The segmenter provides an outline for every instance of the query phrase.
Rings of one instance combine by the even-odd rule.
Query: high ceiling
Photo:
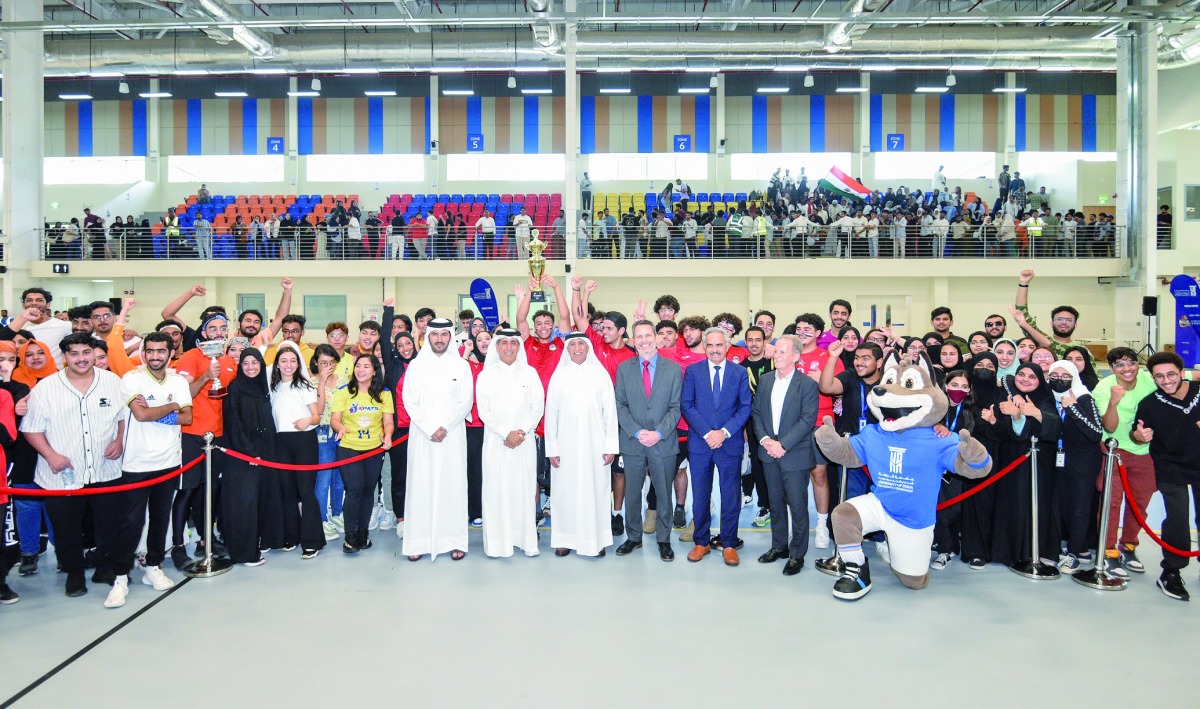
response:
[[[1156,25],[1160,36],[1160,67],[1200,61],[1200,0],[1177,0],[1141,5],[1123,0],[599,0],[395,0],[387,2],[309,0],[45,0],[43,21],[3,25],[9,29],[28,29],[46,33],[46,75],[57,76],[104,72],[152,75],[200,66],[224,73],[274,68],[297,72],[350,70],[415,71],[536,67],[560,70],[573,48],[579,69],[748,70],[803,66],[815,69],[859,69],[879,65],[918,69],[973,68],[1113,70],[1118,36],[1135,26]]]

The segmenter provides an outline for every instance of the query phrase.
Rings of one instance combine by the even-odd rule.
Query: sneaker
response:
[[[950,553],[940,552],[934,558],[930,565],[933,570],[944,570],[951,560],[952,556]]]
[[[834,597],[844,600],[856,600],[866,595],[871,590],[871,583],[868,560],[864,560],[861,565],[848,562],[844,563],[844,568],[841,577],[836,581],[832,592]]]
[[[315,549],[305,549],[301,555],[301,560],[308,560],[314,558],[319,554],[319,550]]]
[[[752,502],[752,497],[749,495],[743,495],[742,500],[742,507],[749,506]]]
[[[679,537],[680,541],[686,542],[690,542],[694,541],[694,533],[695,527],[694,520],[690,520],[681,532]]]
[[[1170,570],[1164,570],[1157,581],[1157,585],[1163,593],[1169,597],[1177,600],[1188,601],[1190,597],[1178,571]]]
[[[20,599],[20,596],[5,583],[0,582],[0,605],[9,605],[17,603]]]
[[[765,507],[760,507],[757,516],[753,518],[751,523],[753,527],[762,528],[769,525],[771,519],[769,510]]]
[[[165,591],[173,587],[176,584],[162,572],[161,566],[147,566],[141,582],[146,585],[152,586],[155,591]]]
[[[1136,573],[1145,573],[1145,567],[1136,554],[1136,548],[1123,547],[1120,551],[1120,562],[1127,570]]]
[[[395,528],[395,532],[398,539],[403,539],[404,533],[404,521],[397,521]]]
[[[474,528],[481,528],[483,525],[483,520],[480,518],[475,518],[470,521],[470,526]]]
[[[624,533],[624,523],[623,516],[619,513],[618,513],[611,516],[611,531],[614,536],[618,536]]]
[[[1125,579],[1129,579],[1129,573],[1121,563],[1119,558],[1106,557],[1104,561],[1104,569],[1107,574],[1116,578]]]
[[[1058,565],[1059,571],[1064,574],[1072,575],[1081,569],[1082,565],[1077,555],[1073,553],[1068,553],[1065,557]]]
[[[384,511],[385,513],[378,528],[384,531],[393,529],[396,523],[396,518],[394,513]]]
[[[332,541],[338,539],[340,535],[339,531],[332,521],[327,521],[322,524],[324,535],[326,541]]]
[[[819,549],[828,549],[831,541],[829,532],[827,527],[823,526],[818,526],[815,531],[815,537],[814,546]]]
[[[551,504],[550,497],[547,497],[541,511],[544,517],[551,517]]]
[[[297,545],[293,544],[291,545],[287,545],[283,546],[280,550],[284,552],[290,552],[296,549]]]
[[[685,507],[681,505],[676,505],[674,511],[672,523],[674,529],[684,529],[687,523]]]
[[[976,557],[969,560],[969,565],[970,569],[975,570],[981,570],[985,568],[986,562],[981,558]]]
[[[655,534],[657,527],[656,510],[647,510],[645,514],[642,530],[644,534]]]
[[[373,530],[377,529],[386,512],[382,504],[377,503],[374,508],[369,522],[368,529]]]
[[[332,523],[339,533],[345,533],[345,526],[344,519],[343,515],[337,515],[330,518],[330,522]]]
[[[373,543],[368,536],[364,541],[360,549],[364,550],[369,549],[373,547]]]
[[[890,554],[888,544],[885,540],[881,542],[876,542],[875,545],[876,551],[878,555],[884,563],[890,566]]]
[[[124,606],[129,592],[128,585],[128,575],[117,576],[113,583],[113,586],[106,598],[103,604],[105,608],[118,608]]]
[[[34,554],[23,554],[20,561],[19,576],[29,576],[38,574],[38,556]]]
[[[173,564],[177,570],[182,570],[191,560],[184,546],[174,546],[171,550],[170,556]]]
[[[249,562],[243,562],[242,565],[246,567],[257,567],[262,565],[266,563],[266,557],[261,554],[256,560]]]

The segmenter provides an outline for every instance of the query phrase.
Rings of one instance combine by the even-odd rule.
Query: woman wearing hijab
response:
[[[12,381],[23,384],[32,389],[39,381],[55,374],[58,370],[46,344],[35,339],[28,341],[21,345],[18,354],[18,364],[11,377]]]
[[[959,349],[952,343],[939,346],[935,355],[932,351],[930,352],[931,358],[936,357],[933,361],[935,367],[942,372],[947,374],[954,371],[965,369],[966,364]]]
[[[1088,534],[1091,515],[1095,507],[1097,471],[1101,469],[1103,456],[1100,445],[1103,435],[1102,418],[1093,398],[1084,385],[1077,364],[1064,359],[1052,364],[1047,384],[1055,399],[1057,412],[1063,423],[1055,455],[1055,485],[1057,504],[1056,516],[1061,534],[1054,538],[1066,540],[1067,553],[1058,564],[1063,573],[1072,574],[1093,562],[1089,549],[1091,541]]]
[[[840,358],[846,371],[854,371],[853,365],[855,352],[862,341],[861,334],[857,328],[848,325],[841,328],[838,335],[843,347],[843,351]]]
[[[1002,467],[1030,452],[1032,438],[1037,437],[1039,511],[1038,518],[1040,547],[1038,554],[1041,561],[1052,566],[1057,564],[1060,548],[1060,535],[1053,529],[1054,515],[1055,459],[1058,438],[1062,427],[1054,398],[1046,384],[1040,367],[1032,362],[1019,365],[1016,374],[1004,381],[1006,399],[999,403],[997,421],[1002,428],[1007,427],[1011,440],[1006,458],[996,460]],[[993,561],[1009,565],[1031,562],[1031,535],[1032,455],[996,484],[996,513],[993,525]]]
[[[317,390],[305,375],[300,348],[293,342],[285,340],[280,344],[272,367],[270,398],[276,433],[276,461],[297,465],[315,465],[319,459],[316,427],[321,419],[321,411],[324,406],[324,390]],[[302,548],[302,559],[313,559],[325,545],[315,491],[316,472],[311,470],[273,470],[269,480],[274,483],[263,488],[272,491],[272,514],[263,518],[263,546],[289,551],[299,544]]]
[[[19,431],[19,426],[28,408],[29,385],[13,380],[13,376],[19,365],[18,350],[11,341],[0,341],[0,390],[7,391],[13,400],[18,432],[14,442],[4,443],[4,452],[10,467],[8,471],[8,485],[15,488],[40,489],[34,480],[38,454]],[[49,532],[49,543],[54,544],[54,534],[42,497],[15,497],[10,503],[13,509],[20,549],[20,576],[29,576],[38,573],[41,529],[44,523]]]
[[[994,344],[993,349],[997,362],[997,381],[1002,381],[1007,377],[1014,375],[1017,368],[1021,363],[1018,359],[1017,343],[1010,339],[999,339]]]
[[[228,393],[223,403],[225,443],[228,448],[258,459],[273,460],[275,455],[275,425],[270,400],[267,367],[261,353],[255,348],[247,348],[241,353],[236,376],[228,387]],[[231,561],[249,566],[258,566],[266,562],[259,548],[260,529],[259,508],[264,476],[274,474],[256,463],[252,463],[228,456],[222,479],[222,530]]]
[[[394,435],[396,441],[389,455],[391,472],[391,491],[393,510],[397,518],[395,530],[398,538],[403,539],[404,529],[404,513],[407,483],[408,436],[411,423],[410,417],[405,407],[401,396],[394,396]],[[394,392],[402,392],[405,374],[417,351],[415,340],[408,330],[397,334],[394,341],[395,357],[386,368],[385,379],[388,391]]]
[[[1080,373],[1080,380],[1089,392],[1095,389],[1099,381],[1098,377],[1092,365],[1093,361],[1091,354],[1087,348],[1082,346],[1073,346],[1065,351],[1064,355],[1064,359],[1075,364]]]
[[[934,427],[940,435],[954,433],[965,430],[973,434],[978,415],[971,393],[970,376],[964,369],[952,369],[947,372],[945,389],[949,403],[942,425],[944,429]],[[954,555],[961,552],[960,544],[962,503],[937,512],[934,534],[934,543],[937,554],[930,567],[935,570],[943,570]],[[939,495],[939,503],[956,496],[962,492],[968,480],[946,471],[942,477],[942,486]],[[959,351],[950,344],[951,350]]]
[[[971,357],[982,352],[993,350],[993,342],[991,337],[986,332],[980,331],[976,331],[971,333],[967,340],[969,355]]]
[[[997,360],[993,353],[983,351],[973,358],[967,375],[974,412],[978,412],[972,432],[973,436],[983,444],[994,462],[992,476],[1001,468],[1000,456],[1007,453],[1008,433],[997,424],[998,404],[1006,399],[996,380]],[[961,558],[973,569],[982,569],[992,558],[992,530],[995,513],[995,487],[991,485],[960,503],[962,508],[961,529]],[[964,491],[973,489],[989,478],[966,480],[963,484]]]

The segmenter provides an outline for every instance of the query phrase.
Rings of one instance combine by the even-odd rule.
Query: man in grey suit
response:
[[[637,356],[618,365],[615,387],[619,432],[619,448],[624,460],[625,480],[625,518],[626,540],[616,550],[617,555],[626,555],[642,547],[642,491],[647,470],[658,493],[656,511],[658,520],[670,520],[672,511],[671,495],[679,446],[675,431],[680,419],[680,403],[682,388],[682,368],[676,363],[658,355],[654,325],[649,320],[638,320],[633,327],[633,338]],[[671,561],[675,558],[670,542],[671,525],[659,522],[656,533],[661,560]]]
[[[802,346],[797,336],[780,337],[775,347],[774,356],[775,372],[764,375],[757,388],[752,414],[754,429],[760,436],[759,456],[763,464],[770,502],[772,542],[770,550],[759,557],[759,563],[772,563],[781,558],[789,558],[782,572],[790,577],[801,570],[808,547],[809,522],[808,505],[808,486],[809,472],[816,464],[814,435],[819,403],[819,388],[812,379],[796,370]],[[790,511],[792,528],[790,541],[788,535],[788,511]]]

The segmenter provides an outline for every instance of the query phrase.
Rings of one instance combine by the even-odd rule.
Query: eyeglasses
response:
[[[985,327],[1001,327],[1005,325],[1005,321],[985,321]]]
[[[1030,358],[1034,361],[1053,361],[1053,355],[1047,354],[1041,354],[1039,355],[1034,355]]]
[[[95,314],[91,316],[91,319],[96,320],[109,320],[113,318],[113,315],[110,313],[106,314]]]
[[[282,334],[287,335],[298,335],[302,333],[302,329],[288,329],[286,328],[282,330]]]
[[[347,334],[340,331],[334,331],[328,334],[328,339],[346,339]]]
[[[1075,319],[1071,317],[1056,317],[1052,319],[1054,323],[1067,324],[1071,324],[1075,323]]]
[[[1138,367],[1138,363],[1134,361],[1124,360],[1119,360],[1111,365],[1113,369],[1123,369],[1134,368]]]

